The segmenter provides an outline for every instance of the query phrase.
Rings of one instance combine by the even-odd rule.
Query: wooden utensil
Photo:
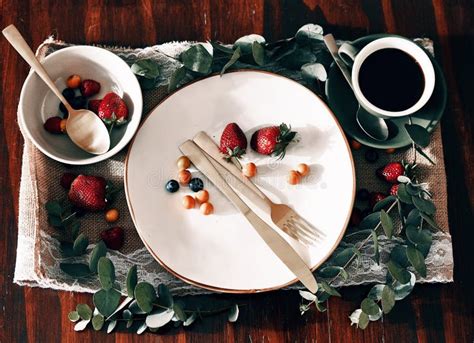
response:
[[[60,100],[66,108],[69,114],[67,119],[66,130],[69,137],[74,143],[82,149],[90,153],[98,155],[107,152],[110,147],[110,139],[108,131],[105,125],[99,117],[91,111],[84,109],[77,110],[73,108],[58,89],[42,65],[37,59],[35,55],[16,27],[12,24],[5,28],[2,32],[4,36],[30,66]],[[40,109],[31,109],[32,115],[37,113]]]
[[[201,171],[234,205],[245,217],[254,228],[260,236],[275,254],[295,275],[307,289],[314,293],[317,292],[318,287],[315,279],[311,271],[302,259],[291,246],[288,242],[256,215],[232,189],[206,156],[204,152],[191,140],[188,140],[179,146],[183,154],[189,158],[195,167]]]
[[[321,234],[310,224],[300,216],[290,207],[284,204],[277,204],[273,202],[248,178],[243,176],[242,172],[235,164],[227,162],[223,159],[218,147],[212,139],[205,132],[201,131],[192,140],[215,161],[246,186],[246,189],[242,189],[244,195],[248,197],[250,200],[258,205],[260,199],[269,206],[271,218],[275,225],[291,237],[305,244],[310,245],[314,243]],[[257,199],[253,194],[257,194]]]

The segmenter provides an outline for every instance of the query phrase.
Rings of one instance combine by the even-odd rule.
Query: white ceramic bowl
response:
[[[77,46],[62,49],[53,53],[45,58],[43,65],[60,90],[66,88],[65,81],[70,74],[78,74],[84,79],[94,79],[101,84],[100,94],[95,95],[92,99],[101,99],[106,93],[113,91],[124,98],[129,110],[129,123],[113,129],[111,137],[111,149],[103,155],[92,155],[80,149],[65,135],[57,135],[51,134],[42,127],[47,118],[61,114],[58,108],[59,101],[40,78],[33,71],[28,75],[21,91],[19,106],[19,122],[23,131],[39,150],[53,159],[67,164],[76,165],[90,164],[105,160],[122,150],[132,138],[138,128],[141,119],[143,103],[141,90],[139,83],[127,64],[119,57],[104,49],[88,46]]]

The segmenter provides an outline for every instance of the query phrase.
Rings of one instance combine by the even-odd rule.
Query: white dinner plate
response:
[[[203,216],[198,209],[186,210],[181,206],[182,196],[193,193],[186,187],[181,187],[178,193],[171,194],[165,191],[165,183],[177,176],[176,160],[180,156],[179,145],[203,129],[217,141],[226,123],[237,122],[246,134],[249,141],[252,133],[259,127],[289,123],[299,134],[299,142],[291,144],[283,161],[259,155],[249,149],[242,162],[254,161],[258,168],[258,177],[253,179],[273,201],[290,205],[319,231],[320,239],[311,247],[306,247],[282,233],[313,270],[323,263],[335,249],[344,234],[353,205],[355,189],[355,176],[353,160],[347,141],[339,124],[326,104],[311,91],[292,80],[270,73],[254,71],[240,71],[218,76],[212,76],[187,85],[168,97],[153,110],[141,126],[129,149],[126,165],[125,186],[128,205],[138,233],[150,252],[160,264],[173,274],[191,284],[222,292],[245,293],[278,289],[296,281],[295,277],[273,253],[245,219],[220,192],[197,171],[191,168],[194,177],[203,178],[215,210],[213,215]],[[310,164],[311,172],[298,186],[287,185],[286,177],[300,163]],[[262,218],[274,227],[268,215],[255,208]]]

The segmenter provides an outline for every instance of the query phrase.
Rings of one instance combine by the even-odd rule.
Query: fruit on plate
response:
[[[372,209],[374,207],[376,203],[386,198],[388,196],[384,194],[379,192],[372,192],[370,195],[369,204]]]
[[[209,215],[213,213],[214,209],[213,205],[209,202],[205,202],[200,205],[200,212],[204,215]]]
[[[96,114],[98,114],[100,104],[102,101],[102,99],[93,99],[88,101],[88,109]]]
[[[257,173],[257,169],[256,165],[252,162],[251,162],[244,165],[242,170],[242,174],[247,177],[250,178],[254,177]]]
[[[66,172],[61,176],[60,180],[60,184],[64,189],[69,190],[71,185],[74,180],[78,175],[74,173]]]
[[[108,125],[122,125],[126,123],[129,115],[127,106],[123,99],[120,96],[113,92],[111,92],[105,95],[99,106],[98,112],[98,116]]]
[[[208,202],[209,198],[209,194],[207,190],[200,190],[195,196],[196,201],[200,204],[207,202]]]
[[[177,181],[173,179],[167,182],[165,187],[168,192],[173,193],[177,192],[179,189],[179,185],[178,181]]]
[[[120,227],[114,227],[109,229],[102,231],[100,235],[106,246],[110,249],[114,250],[118,250],[123,246],[124,240],[124,230]]]
[[[220,149],[221,153],[225,154],[226,159],[229,160],[233,157],[238,158],[245,154],[248,142],[246,137],[244,133],[240,127],[235,123],[227,124],[222,133],[220,140]]]
[[[309,174],[310,170],[310,168],[307,164],[303,163],[300,163],[297,167],[297,172],[303,177]]]
[[[88,79],[84,80],[83,80],[80,86],[80,90],[82,95],[86,97],[90,97],[95,95],[99,92],[101,87],[100,83],[94,80]]]
[[[180,156],[177,161],[178,172],[179,171],[184,170],[189,168],[191,166],[191,162],[187,156]]]
[[[73,89],[79,88],[81,84],[81,78],[79,75],[73,74],[68,77],[66,81],[67,87]]]
[[[195,207],[195,201],[194,197],[193,197],[189,195],[185,195],[182,200],[183,207],[186,209],[191,209]]]
[[[47,119],[43,126],[44,126],[44,129],[50,133],[55,134],[59,134],[63,132],[61,129],[61,124],[62,118],[58,116],[54,116]]]
[[[119,212],[117,209],[113,208],[106,211],[105,216],[105,218],[106,222],[111,223],[116,222],[119,218]]]
[[[189,184],[190,181],[192,177],[191,172],[190,174],[189,170],[180,170],[178,174],[178,180],[181,185],[185,185]]]
[[[189,182],[189,187],[193,192],[197,192],[203,189],[204,187],[203,181],[199,178],[192,178]]]
[[[262,155],[272,155],[280,159],[284,158],[286,149],[290,143],[295,139],[296,132],[292,131],[289,125],[283,123],[278,126],[270,126],[259,129],[253,133],[250,144],[253,150]]]
[[[294,170],[290,170],[287,180],[290,185],[295,185],[299,183],[301,179],[301,175],[296,171]]]
[[[104,210],[106,206],[106,180],[101,177],[86,175],[78,175],[71,184],[68,195],[68,198],[72,205],[84,210],[93,211],[97,211]]]
[[[390,162],[385,166],[378,169],[377,168],[376,174],[379,178],[390,183],[395,183],[399,182],[397,180],[399,176],[404,175],[405,171],[405,169],[402,163],[398,162]]]

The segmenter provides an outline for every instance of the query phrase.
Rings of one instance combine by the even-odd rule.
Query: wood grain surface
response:
[[[212,342],[473,342],[473,250],[474,222],[472,213],[474,200],[473,126],[474,120],[474,0],[468,0],[235,0],[138,0],[0,0],[1,28],[14,22],[34,49],[49,35],[53,34],[59,39],[74,43],[100,43],[136,47],[174,40],[194,40],[217,39],[228,42],[248,33],[259,33],[271,40],[293,35],[297,28],[308,22],[318,23],[339,37],[350,39],[369,33],[388,32],[409,36],[426,36],[434,39],[437,56],[444,69],[449,89],[449,102],[442,124],[442,131],[447,172],[450,228],[453,238],[455,269],[455,283],[443,285],[437,284],[416,286],[412,295],[397,304],[394,310],[381,321],[372,324],[364,331],[349,326],[349,315],[368,291],[367,287],[354,287],[343,289],[343,299],[331,299],[326,313],[312,312],[301,318],[298,309],[299,295],[295,292],[282,292],[230,298],[246,304],[237,323],[229,324],[224,316],[213,317],[186,329],[170,329],[158,334],[148,333],[141,337],[123,330],[111,335],[90,330],[76,334],[66,315],[79,302],[91,302],[91,295],[18,287],[12,283],[17,241],[17,222],[21,159],[23,139],[17,126],[16,112],[20,91],[28,72],[28,67],[2,37],[0,63],[1,78],[0,147],[0,342],[127,342],[141,341]]]

